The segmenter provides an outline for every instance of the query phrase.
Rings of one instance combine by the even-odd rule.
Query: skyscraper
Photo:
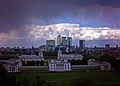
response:
[[[55,40],[46,40],[46,47],[47,51],[53,51],[55,47]]]
[[[110,49],[110,44],[105,44],[105,49],[108,50]]]
[[[57,40],[57,45],[59,45],[59,47],[62,43],[62,39],[60,35],[58,35]]]
[[[67,38],[66,37],[62,37],[62,46],[67,46]]]
[[[72,37],[67,37],[67,44],[68,46],[72,46]]]
[[[82,51],[85,47],[85,40],[79,40],[79,47]]]
[[[55,40],[46,40],[46,46],[51,46],[55,47]]]

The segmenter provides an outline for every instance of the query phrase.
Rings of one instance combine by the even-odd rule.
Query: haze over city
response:
[[[45,40],[52,39],[56,39],[58,35],[72,37],[73,42],[73,46],[78,44],[78,40],[87,40],[86,42],[87,42],[87,46],[104,46],[104,44],[109,43],[114,46],[116,45],[120,45],[120,15],[120,1],[118,0],[18,0],[0,0],[0,46],[9,46],[13,47],[14,46],[27,47],[34,46],[38,46],[45,43]],[[87,41],[92,39],[93,41]],[[97,40],[99,41],[94,41],[95,40]]]

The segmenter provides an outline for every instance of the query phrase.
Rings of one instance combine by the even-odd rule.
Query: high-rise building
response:
[[[62,37],[62,46],[67,46],[67,38],[66,37]]]
[[[51,46],[55,47],[55,40],[46,40],[46,46]]]
[[[55,40],[46,40],[46,47],[47,51],[53,51],[55,47]]]
[[[85,40],[79,40],[79,47],[82,51],[85,47]]]
[[[58,35],[57,40],[57,45],[59,45],[59,47],[62,43],[62,39],[60,35]]]
[[[68,46],[72,46],[72,37],[67,37],[67,44]]]
[[[110,49],[110,44],[105,44],[105,49],[108,50]]]

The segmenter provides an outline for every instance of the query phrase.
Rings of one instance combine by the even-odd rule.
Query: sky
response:
[[[77,45],[78,44],[78,40],[87,40],[86,43],[87,46],[104,46],[104,44],[109,43],[114,46],[116,45],[120,45],[120,0],[0,0],[0,46],[8,46],[12,47],[15,46],[24,47],[39,46],[43,44],[45,44],[45,40],[54,39],[55,41],[58,35],[65,36],[69,36],[73,38],[73,45]]]

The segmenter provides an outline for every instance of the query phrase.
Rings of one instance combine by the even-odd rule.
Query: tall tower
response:
[[[57,40],[57,45],[59,45],[60,46],[62,42],[62,39],[60,35],[58,35]]]
[[[59,48],[58,53],[58,60],[60,60],[62,53],[62,52]]]
[[[46,40],[46,46],[51,46],[55,47],[55,40]]]
[[[67,41],[66,37],[62,37],[62,44],[63,46],[67,46]]]
[[[44,59],[43,55],[43,51],[41,49],[39,52],[39,57],[43,59]]]
[[[85,47],[85,40],[79,40],[79,47],[82,51]]]
[[[49,51],[53,50],[52,51],[55,49],[55,40],[46,40],[46,49]]]
[[[68,46],[72,46],[72,37],[67,37],[67,44]]]
[[[110,49],[110,44],[105,44],[105,49],[108,50]]]

